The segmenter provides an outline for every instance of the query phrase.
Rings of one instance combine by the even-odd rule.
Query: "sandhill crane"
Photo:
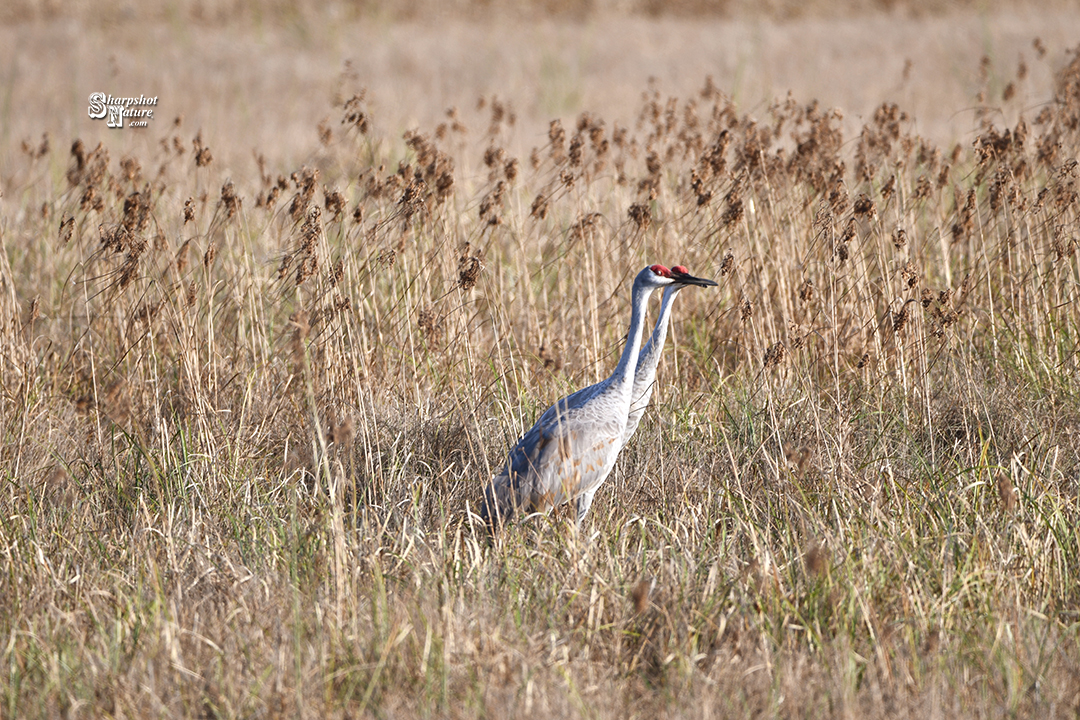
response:
[[[673,302],[677,293],[687,285],[675,284],[665,288],[662,298],[660,313],[648,342],[640,351],[635,374],[631,405],[622,441],[623,447],[627,444],[639,425],[641,418],[651,399],[654,387],[657,367],[666,339]],[[688,274],[688,270],[682,266],[675,266],[671,268],[673,274]]]
[[[521,437],[511,450],[503,470],[485,486],[480,514],[493,530],[512,518],[516,512],[540,512],[575,500],[579,526],[590,506],[595,492],[610,473],[623,443],[635,382],[641,340],[643,317],[651,293],[658,288],[692,285],[711,286],[716,282],[669,269],[661,265],[651,265],[637,274],[632,289],[632,315],[625,348],[614,372],[607,379],[565,397],[546,410],[535,425]]]

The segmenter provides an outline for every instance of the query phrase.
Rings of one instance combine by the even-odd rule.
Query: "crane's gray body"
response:
[[[542,512],[572,500],[576,501],[579,520],[585,515],[596,491],[612,470],[621,445],[630,398],[627,390],[606,380],[567,396],[546,410],[538,421],[514,446],[501,473],[495,477],[485,494],[484,519],[490,518],[490,510],[494,508],[502,521],[510,519],[516,509],[525,512]]]
[[[639,366],[643,318],[650,294],[659,287],[680,287],[690,284],[709,286],[717,283],[691,276],[681,267],[676,275],[662,266],[651,266],[638,273],[633,286],[631,322],[626,345],[617,368],[607,379],[569,395],[547,409],[533,427],[522,436],[511,450],[500,473],[485,485],[480,515],[493,529],[520,513],[542,512],[571,501],[575,502],[579,525],[589,508],[594,495],[611,471],[628,435],[627,424],[634,398],[643,397],[644,401],[634,420],[634,429],[651,395],[655,370],[664,341],[673,293],[665,296],[665,304],[650,342],[653,348],[647,356],[645,366]],[[637,376],[642,369],[649,378],[638,389]]]

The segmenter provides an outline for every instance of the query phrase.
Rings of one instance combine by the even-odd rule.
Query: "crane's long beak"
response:
[[[717,286],[716,282],[712,280],[696,277],[687,273],[671,270],[672,277],[679,285],[694,285],[704,287],[713,286]]]

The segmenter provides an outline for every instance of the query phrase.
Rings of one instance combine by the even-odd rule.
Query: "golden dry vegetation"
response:
[[[0,177],[0,717],[357,717],[1074,716],[1080,707],[1080,404],[1078,381],[1080,47],[1029,36],[1016,51],[968,55],[961,75],[969,95],[922,126],[901,101],[939,92],[929,60],[895,56],[870,108],[842,112],[794,87],[746,107],[733,96],[734,74],[701,75],[676,93],[648,76],[609,112],[556,61],[547,105],[519,86],[477,93],[466,76],[454,102],[411,108],[371,89],[362,48],[314,86],[303,131],[294,107],[261,105],[271,95],[253,64],[201,79],[194,47],[227,58],[226,33],[188,41],[182,16],[144,19],[137,36],[37,8],[0,30],[8,40],[51,49],[34,66],[8,55]],[[553,399],[607,375],[622,348],[632,276],[657,260],[719,281],[720,288],[682,292],[653,404],[579,534],[565,511],[519,523],[491,542],[470,511],[511,444]],[[306,19],[282,32],[244,14],[227,27],[230,39],[300,88],[326,64]],[[144,129],[109,130],[87,118],[85,96],[111,79],[128,92],[162,95],[162,110]],[[692,32],[674,20],[613,19],[628,32]],[[379,16],[384,32],[438,32]],[[150,46],[162,53],[160,94],[147,66]],[[794,36],[829,20],[762,29]],[[372,31],[344,23],[328,45]],[[439,101],[456,90],[433,64]],[[589,20],[543,33],[595,33]],[[966,16],[909,21],[932,23],[992,22]],[[78,68],[80,48],[106,52]],[[469,38],[473,21],[446,30]]]

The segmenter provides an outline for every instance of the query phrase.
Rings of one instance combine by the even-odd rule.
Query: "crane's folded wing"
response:
[[[619,448],[623,427],[618,420],[602,420],[583,408],[561,412],[546,412],[539,422],[522,437],[510,453],[504,470],[494,481],[497,494],[503,485],[508,492],[500,500],[512,502],[515,508],[528,512],[542,511],[569,501],[600,483],[608,473]]]

